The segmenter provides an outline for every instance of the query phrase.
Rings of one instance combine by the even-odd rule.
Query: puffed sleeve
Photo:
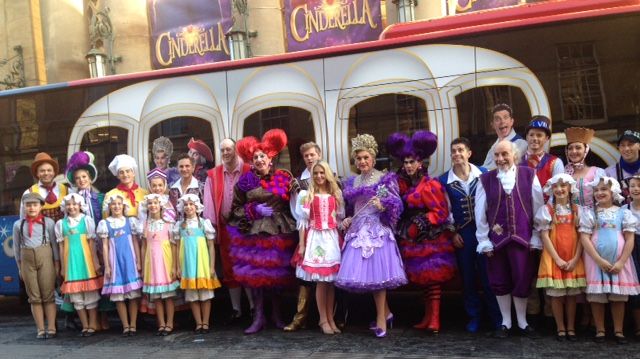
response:
[[[138,219],[135,217],[129,217],[128,219],[129,221],[131,230],[133,235],[139,235],[140,233],[140,224],[138,223]]]
[[[141,203],[138,203],[138,209],[137,214],[138,212],[137,218],[138,218],[140,222],[144,223],[146,221],[147,217],[147,213],[143,205],[143,202],[139,202]]]
[[[95,239],[96,237],[96,228],[94,220],[90,217],[86,215],[85,215],[83,219],[85,222],[87,233],[87,238],[91,239]]]
[[[162,218],[165,222],[171,223],[175,223],[176,221],[177,215],[176,211],[174,207],[171,203],[170,201],[167,201],[163,207]]]
[[[393,173],[389,173],[384,175],[376,188],[376,194],[379,198],[384,210],[380,215],[381,221],[387,225],[393,228],[398,221],[403,210],[403,204],[399,194],[399,190],[397,180],[396,181],[397,176]]]
[[[292,208],[292,216],[296,219],[297,225],[297,229],[300,230],[308,227],[309,213],[309,206],[305,210],[305,205],[304,203],[308,195],[308,190],[301,190],[295,197],[295,204]]]
[[[632,212],[628,209],[619,209],[623,211],[623,219],[622,228],[623,232],[631,232],[636,233],[637,229],[638,221],[637,219]]]
[[[205,235],[206,239],[211,241],[216,239],[216,231],[211,222],[209,219],[204,219],[203,223],[204,227]]]
[[[535,215],[534,220],[534,227],[536,231],[547,231],[551,229],[552,218],[547,205],[543,205],[545,206],[540,207]]]
[[[108,230],[107,221],[108,220],[104,219],[99,222],[97,227],[96,230],[96,235],[100,238],[104,239],[108,238],[109,231]]]
[[[57,242],[63,242],[64,240],[63,234],[62,231],[62,223],[63,219],[61,219],[57,221],[55,225],[55,237]]]
[[[579,227],[578,231],[581,233],[592,234],[595,226],[595,220],[593,210],[583,210],[580,215],[579,226]]]
[[[180,228],[182,224],[182,221],[174,223],[173,222],[171,229],[171,233],[170,242],[172,243],[176,243],[181,239],[180,236]]]

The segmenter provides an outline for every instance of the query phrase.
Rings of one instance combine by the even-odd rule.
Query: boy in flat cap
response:
[[[55,222],[41,213],[46,200],[39,194],[34,192],[29,192],[22,196],[22,206],[25,210],[25,217],[15,222],[13,228],[14,252],[20,277],[24,282],[32,313],[36,326],[38,339],[52,338],[56,336],[56,307],[54,299],[54,293],[57,275],[60,269],[59,252],[54,230]],[[48,325],[45,331],[45,317]]]

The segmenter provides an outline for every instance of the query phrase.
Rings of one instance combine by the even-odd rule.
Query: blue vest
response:
[[[471,225],[475,228],[475,191],[480,178],[476,178],[470,183],[469,190],[469,194],[465,193],[463,187],[459,181],[455,181],[451,183],[447,184],[448,176],[451,169],[440,176],[439,180],[445,188],[451,204],[451,210],[454,220],[456,228],[459,230]],[[478,167],[482,173],[486,173],[488,171],[483,167]]]

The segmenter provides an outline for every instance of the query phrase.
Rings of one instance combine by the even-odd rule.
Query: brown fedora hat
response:
[[[53,159],[49,154],[44,152],[39,152],[41,153],[37,153],[31,165],[31,172],[34,178],[37,178],[37,170],[40,165],[44,163],[49,163],[54,169],[55,174],[57,175],[59,170],[59,166],[58,162]]]

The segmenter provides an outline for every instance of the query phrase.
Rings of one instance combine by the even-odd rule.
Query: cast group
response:
[[[30,168],[37,182],[22,195],[21,219],[13,225],[15,256],[31,305],[38,338],[56,337],[54,292],[57,279],[65,299],[62,310],[76,311],[82,325],[81,336],[93,336],[100,323],[98,311],[114,304],[126,336],[137,335],[137,312],[155,313],[160,337],[173,333],[176,307],[191,307],[197,333],[209,333],[212,297],[222,283],[229,289],[233,318],[241,317],[241,293],[247,292],[253,322],[243,333],[254,334],[267,327],[266,306],[274,327],[292,332],[305,326],[310,295],[314,287],[321,332],[330,335],[342,332],[334,320],[336,287],[347,292],[372,293],[377,313],[369,328],[375,337],[385,337],[395,318],[387,303],[387,291],[410,283],[424,290],[424,318],[413,327],[435,333],[440,330],[441,286],[459,271],[463,284],[464,307],[469,319],[466,330],[475,333],[485,324],[497,339],[517,334],[532,338],[539,335],[527,321],[527,314],[539,314],[545,301],[557,324],[556,340],[576,340],[576,324],[593,325],[595,342],[605,342],[605,304],[610,304],[614,341],[624,344],[623,322],[628,301],[636,324],[635,336],[640,336],[640,242],[640,159],[640,133],[628,129],[617,139],[620,161],[605,170],[585,164],[595,130],[575,127],[565,129],[567,165],[544,149],[551,135],[549,118],[535,115],[526,128],[524,138],[515,133],[511,107],[502,103],[493,107],[492,124],[498,136],[481,168],[469,162],[472,152],[469,139],[457,138],[450,143],[452,168],[438,177],[430,177],[422,163],[436,151],[437,135],[425,130],[390,135],[386,145],[389,154],[403,163],[397,174],[374,169],[379,147],[372,135],[360,134],[351,140],[351,156],[359,174],[340,182],[316,143],[307,143],[299,148],[307,169],[298,177],[272,165],[272,161],[287,144],[287,134],[278,128],[267,131],[262,138],[224,139],[220,144],[222,164],[208,170],[204,164],[213,161],[213,153],[203,141],[191,139],[188,152],[177,157],[177,168],[168,167],[174,145],[163,136],[152,143],[156,167],[147,174],[147,190],[135,183],[137,161],[126,154],[117,155],[107,167],[121,182],[104,196],[91,187],[98,175],[91,153],[80,151],[70,157],[65,173],[71,187],[54,182],[59,164],[46,153],[38,153]],[[297,313],[287,326],[280,315],[281,291],[297,285],[298,291]],[[222,261],[222,278],[216,276],[216,256]],[[582,319],[576,320],[577,306],[581,306]],[[517,318],[512,324],[512,304]]]

